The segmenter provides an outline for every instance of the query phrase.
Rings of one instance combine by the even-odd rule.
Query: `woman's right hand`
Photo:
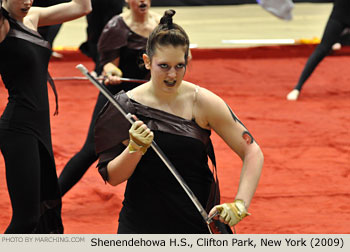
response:
[[[129,134],[130,138],[128,147],[130,153],[141,151],[143,155],[144,154],[150,146],[153,140],[154,136],[152,131],[148,128],[146,124],[139,120],[138,120],[133,123],[131,129],[130,127]]]

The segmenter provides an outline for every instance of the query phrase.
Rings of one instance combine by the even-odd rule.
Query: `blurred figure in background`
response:
[[[302,72],[298,82],[292,91],[287,94],[287,100],[297,100],[300,94],[302,88],[304,84],[311,75],[320,62],[328,55],[334,45],[341,40],[342,35],[346,28],[350,26],[350,0],[334,0],[333,7],[332,11],[326,25],[320,44],[316,47],[314,51],[309,58]]]
[[[94,61],[95,65],[94,71],[96,75],[100,75],[102,71],[102,66],[100,62],[97,46],[98,41],[104,27],[111,18],[118,14],[122,13],[125,2],[124,0],[91,0],[93,11],[86,16],[87,22],[87,41],[81,44],[79,48],[82,53],[89,57]]]
[[[78,18],[90,12],[91,8],[90,0],[76,0],[47,7],[32,7],[33,0],[2,0],[0,12],[0,71],[1,77],[8,92],[8,102],[0,120],[0,148],[5,162],[6,178],[12,209],[12,220],[4,233],[10,234],[51,233],[63,233],[63,227],[61,217],[61,197],[57,179],[56,168],[52,146],[48,94],[47,86],[48,76],[48,66],[51,54],[51,46],[37,31],[38,27],[58,24]]]
[[[158,24],[160,19],[159,15],[151,11],[150,12],[151,0],[125,0],[128,5],[128,9],[120,15],[117,15],[110,20],[104,28],[98,43],[98,51],[100,55],[100,63],[103,68],[103,74],[106,78],[105,83],[108,89],[114,94],[122,90],[129,90],[141,84],[137,83],[121,82],[120,77],[139,79],[149,79],[149,72],[142,63],[142,55],[145,51],[148,36]],[[94,132],[95,121],[97,116],[107,101],[103,94],[100,93],[97,100],[92,116],[86,140],[80,151],[70,159],[59,176],[59,183],[61,190],[62,196],[66,193],[78,182],[88,169],[98,158],[95,151]]]

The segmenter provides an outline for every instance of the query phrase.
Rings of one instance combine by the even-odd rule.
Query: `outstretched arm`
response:
[[[91,0],[72,0],[72,1],[55,5],[48,7],[32,7],[29,12],[27,16],[31,18],[32,22],[37,24],[37,27],[58,24],[76,19],[89,13],[92,9],[91,4]]]

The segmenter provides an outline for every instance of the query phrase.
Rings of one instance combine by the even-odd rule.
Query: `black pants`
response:
[[[54,161],[45,147],[37,138],[31,135],[2,130],[0,130],[0,148],[5,161],[7,185],[12,207],[12,220],[4,233],[16,233],[25,234],[34,233],[63,233],[63,228],[60,215],[61,207],[60,195]]]
[[[321,42],[316,48],[312,54],[309,58],[304,68],[297,84],[294,88],[300,91],[302,88],[305,82],[310,76],[314,70],[317,66],[330,51],[334,43],[338,42],[343,31],[346,26],[346,24],[334,19],[329,19],[325,28],[322,38]]]
[[[79,152],[69,160],[69,161],[65,166],[60,175],[58,180],[62,196],[74,186],[82,177],[91,165],[96,161],[98,157],[95,151],[94,136],[94,130],[96,118],[103,107],[106,104],[107,100],[103,94],[99,93],[95,107],[93,113],[88,132],[87,137],[83,146]],[[122,90],[127,91],[141,84],[126,83],[122,83],[118,85],[107,85],[107,87],[112,94],[115,94]]]

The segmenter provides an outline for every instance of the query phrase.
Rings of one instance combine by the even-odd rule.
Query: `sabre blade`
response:
[[[66,77],[53,77],[52,79],[55,81],[72,80],[88,80],[88,77],[73,76],[70,76]],[[119,79],[123,82],[140,83],[144,83],[148,81],[148,80],[139,79],[125,78],[121,78]],[[107,78],[105,77],[97,77],[96,80],[104,80]]]

